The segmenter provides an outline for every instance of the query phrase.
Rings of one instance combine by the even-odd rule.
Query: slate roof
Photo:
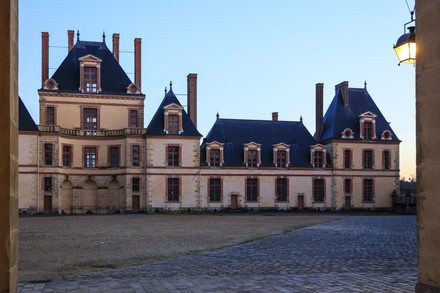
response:
[[[201,146],[201,165],[206,165],[206,143],[210,143],[216,141],[224,144],[224,162],[223,166],[245,166],[244,161],[244,144],[254,142],[261,145],[261,167],[273,167],[273,144],[285,143],[290,146],[290,166],[297,167],[311,167],[310,160],[310,146],[316,144],[315,140],[302,122],[290,121],[255,120],[233,119],[222,119],[218,118]],[[331,162],[328,156],[328,162]]]
[[[34,121],[23,102],[21,98],[19,96],[19,131],[38,131],[38,128]]]
[[[105,42],[77,41],[64,60],[52,76],[51,78],[57,82],[60,91],[80,92],[80,65],[79,58],[90,54],[102,60],[101,67],[101,94],[127,94],[127,87],[132,83],[125,72],[106,45]],[[40,91],[44,91],[42,88]]]
[[[147,128],[147,135],[159,135],[161,136],[166,135],[175,136],[178,134],[167,134],[163,131],[164,129],[164,107],[171,104],[176,104],[182,107],[179,101],[173,92],[171,88],[165,95],[155,114],[149,124]],[[182,109],[182,126],[183,132],[178,136],[197,136],[201,137],[202,135],[200,134],[195,126],[192,122],[188,114]]]
[[[376,120],[376,141],[382,141],[380,137],[384,130],[389,130],[392,135],[392,139],[383,141],[401,142],[400,141],[383,115],[365,88],[349,88],[349,100],[347,108],[344,104],[341,90],[339,87],[332,101],[323,118],[323,130],[319,142],[325,142],[334,139],[341,139],[341,134],[346,128],[350,128],[353,132],[354,138],[350,140],[363,140],[360,137],[360,128],[359,115],[363,114],[369,111],[377,115]]]

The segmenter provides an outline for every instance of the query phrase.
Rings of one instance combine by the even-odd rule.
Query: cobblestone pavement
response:
[[[19,292],[182,292],[413,292],[417,279],[417,255],[416,216],[357,216],[313,226],[297,231],[219,250],[181,257],[151,264],[121,269],[116,269],[53,280],[45,282],[19,283]]]

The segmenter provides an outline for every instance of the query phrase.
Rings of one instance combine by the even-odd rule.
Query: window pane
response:
[[[255,178],[250,178],[246,179],[246,193],[247,201],[257,201],[258,195],[258,180]]]
[[[349,169],[351,168],[351,150],[344,150],[344,168]]]
[[[132,192],[139,192],[140,190],[140,178],[136,177],[135,177],[133,178],[132,179]]]
[[[317,167],[322,167],[323,163],[323,152],[321,151],[315,151],[314,154],[314,166]]]
[[[313,189],[313,193],[315,203],[316,202],[323,202],[324,200],[325,195],[324,192],[324,179],[314,179],[313,184],[314,184]]]
[[[371,150],[364,150],[363,155],[364,170],[365,169],[372,169],[373,165],[373,151]]]
[[[277,201],[282,202],[287,201],[287,195],[288,197],[287,190],[287,178],[277,178],[276,181],[276,195]]]
[[[84,108],[83,111],[83,128],[86,129],[91,129],[96,130],[97,128],[97,109],[95,108]]]
[[[364,139],[372,139],[372,122],[364,122],[363,127],[363,135]]]
[[[256,167],[257,165],[257,150],[249,150],[247,151],[248,159],[248,167]]]
[[[133,145],[132,148],[132,165],[135,166],[139,166],[140,164],[140,146],[138,145]]]
[[[179,116],[177,115],[168,115],[168,132],[171,134],[178,134],[179,132]]]
[[[344,182],[344,192],[347,193],[351,193],[351,179],[345,179]]]
[[[217,178],[213,178],[209,179],[209,195],[210,201],[220,201],[221,199],[221,179]]]
[[[53,107],[47,107],[46,116],[46,124],[49,125],[54,125],[55,123],[55,108]]]
[[[95,67],[89,67],[85,66],[83,70],[84,70],[84,87],[85,85],[84,91],[86,92],[90,92],[94,93],[97,92],[97,68]]]
[[[220,166],[220,150],[218,149],[211,149],[210,152],[210,166],[216,166],[216,167]]]
[[[285,167],[287,163],[287,152],[284,150],[279,150],[275,153],[277,154],[277,158],[276,163],[277,161],[277,167]]]
[[[179,147],[177,146],[168,146],[167,150],[168,154],[167,153],[168,161],[168,166],[179,166]]]
[[[168,178],[168,201],[179,201],[179,178]]]
[[[44,191],[47,192],[51,192],[52,190],[52,177],[44,177]]]
[[[63,148],[63,166],[70,167],[71,167],[72,155],[72,150],[71,146],[68,146],[64,145]]]
[[[364,179],[363,194],[363,200],[366,201],[373,201],[373,180],[371,179]]]
[[[84,167],[89,168],[95,168],[96,166],[96,159],[97,161],[96,154],[96,148],[94,147],[85,147],[84,150]]]
[[[119,147],[110,147],[110,167],[119,167],[119,163],[120,151]]]
[[[390,152],[388,151],[384,151],[383,154],[383,165],[384,169],[390,169],[391,165],[390,167]]]
[[[136,110],[130,110],[130,126],[131,128],[135,128],[138,127],[138,111]]]
[[[44,150],[45,158],[44,156],[45,165],[52,165],[53,159],[52,161],[53,155],[53,151],[52,149],[53,145],[51,144],[44,144]]]

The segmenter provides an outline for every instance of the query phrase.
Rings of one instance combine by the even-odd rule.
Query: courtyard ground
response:
[[[155,262],[176,257],[238,244],[274,235],[281,234],[320,223],[341,219],[344,216],[331,214],[302,214],[280,213],[266,214],[210,214],[206,215],[168,214],[101,215],[33,217],[20,217],[19,256],[19,281],[45,281],[56,278],[115,268],[121,268]]]

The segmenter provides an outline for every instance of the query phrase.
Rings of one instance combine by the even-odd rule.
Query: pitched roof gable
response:
[[[348,106],[344,105],[341,89],[338,89],[323,118],[323,129],[320,142],[324,142],[334,139],[341,139],[341,134],[345,129],[350,128],[353,132],[353,140],[361,140],[360,135],[360,126],[359,117],[363,115],[375,116],[376,124],[376,136],[380,140],[380,135],[383,131],[388,130],[392,133],[391,141],[400,142],[390,125],[381,112],[366,89],[362,88],[348,88],[349,100]]]
[[[189,116],[185,111],[181,104],[171,89],[166,93],[166,94],[153,117],[150,122],[147,128],[147,135],[161,135],[159,136],[168,135],[178,135],[176,134],[166,134],[164,131],[164,123],[165,125],[164,117],[164,113],[165,109],[170,108],[178,108],[182,109],[182,126],[183,132],[178,136],[202,136],[198,131],[192,122]]]
[[[38,131],[38,128],[34,121],[23,102],[21,98],[19,96],[19,131]]]
[[[108,48],[104,42],[77,41],[74,47],[70,50],[68,54],[51,78],[57,82],[60,91],[65,91],[80,92],[80,59],[91,59],[101,61],[101,93],[127,94],[127,88],[132,82]]]
[[[218,118],[214,124],[201,147],[201,163],[204,164],[206,159],[206,143],[217,142],[223,143],[224,161],[223,166],[244,166],[244,151],[243,149],[245,144],[254,143],[261,145],[261,167],[273,167],[273,146],[282,143],[290,146],[290,166],[297,167],[310,167],[310,146],[316,144],[315,140],[306,128],[302,122],[289,121],[256,120],[234,119],[223,119]]]

